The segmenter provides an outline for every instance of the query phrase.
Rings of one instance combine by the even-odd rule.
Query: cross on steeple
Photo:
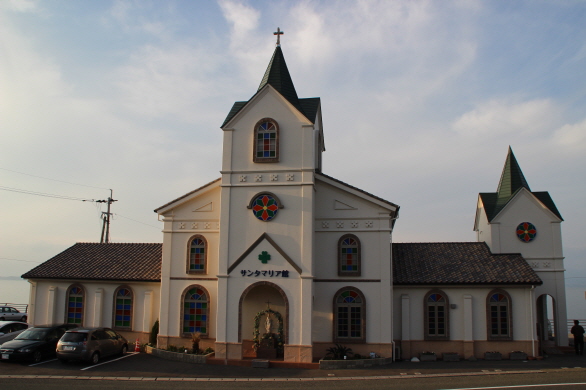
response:
[[[277,35],[277,41],[276,46],[280,46],[280,36],[284,34],[284,32],[279,29],[281,28],[279,28],[278,26],[277,31],[272,34]]]

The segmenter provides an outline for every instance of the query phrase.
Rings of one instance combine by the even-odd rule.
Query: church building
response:
[[[220,128],[224,132],[221,177],[155,209],[164,224],[162,244],[134,243],[78,243],[23,275],[31,284],[29,319],[32,324],[63,322],[116,328],[132,340],[147,342],[153,323],[159,319],[158,347],[191,345],[192,333],[201,334],[200,348],[213,347],[217,359],[242,359],[267,353],[291,362],[310,362],[321,357],[336,343],[350,347],[357,354],[410,359],[423,351],[458,352],[463,357],[483,357],[486,351],[500,351],[506,358],[511,351],[523,351],[532,356],[540,355],[541,343],[548,340],[547,296],[553,297],[556,343],[567,346],[564,274],[560,224],[563,220],[548,192],[532,192],[510,148],[496,193],[479,193],[474,229],[477,233],[478,242],[418,243],[392,243],[392,234],[400,215],[398,205],[323,173],[322,158],[325,146],[320,98],[298,98],[279,41],[257,91],[249,100],[235,102]]]

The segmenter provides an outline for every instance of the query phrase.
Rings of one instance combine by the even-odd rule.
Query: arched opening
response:
[[[543,294],[537,298],[536,304],[537,326],[537,336],[542,346],[541,350],[545,347],[558,345],[558,337],[556,337],[558,330],[556,327],[557,320],[556,315],[555,300],[551,295]]]
[[[287,297],[285,293],[280,287],[273,283],[264,281],[255,283],[250,286],[242,293],[239,304],[239,314],[240,312],[238,339],[242,343],[243,353],[243,357],[256,356],[253,339],[255,332],[255,320],[258,314],[265,311],[269,308],[273,311],[279,313],[282,317],[283,327],[284,343],[288,344],[288,333],[289,305]],[[271,331],[276,333],[278,330],[278,321],[273,321],[273,328]],[[264,317],[260,320],[264,320]]]

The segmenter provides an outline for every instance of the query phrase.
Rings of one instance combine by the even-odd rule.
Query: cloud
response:
[[[494,99],[477,105],[474,109],[461,115],[452,125],[453,130],[465,137],[476,137],[484,140],[505,135],[509,135],[514,138],[525,137],[550,131],[552,127],[559,121],[560,110],[553,101],[546,99],[539,99],[521,102],[515,102],[510,99]]]
[[[553,138],[558,145],[566,150],[570,150],[573,152],[579,152],[583,153],[586,152],[586,118],[583,121],[575,124],[567,124],[555,131]]]
[[[22,13],[39,12],[38,1],[34,0],[5,0],[1,2],[0,7],[3,7],[9,10]]]

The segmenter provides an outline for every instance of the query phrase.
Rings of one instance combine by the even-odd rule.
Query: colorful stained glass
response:
[[[277,129],[276,125],[272,122],[264,122],[259,125],[257,129],[256,150],[256,158],[277,158]]]
[[[359,264],[359,245],[358,240],[352,237],[345,237],[340,243],[340,255],[340,273],[357,273]]]
[[[76,324],[82,324],[83,316],[83,290],[79,287],[72,287],[69,291],[68,295],[67,316],[67,323]]]
[[[207,295],[203,289],[196,287],[191,289],[186,293],[183,305],[184,316],[183,319],[183,333],[190,333],[199,332],[203,334],[207,333],[208,302]]]
[[[360,296],[356,291],[351,290],[347,290],[338,295],[337,302],[337,332],[337,337],[342,338],[361,338],[363,333],[362,314],[362,306],[363,302]]]
[[[206,245],[205,241],[201,238],[196,238],[191,241],[190,250],[189,267],[190,271],[194,271],[201,272],[205,271],[206,255]]]
[[[262,221],[271,221],[276,215],[278,211],[278,204],[274,197],[270,195],[266,194],[262,194],[255,199],[253,203],[252,211],[256,218]]]
[[[489,297],[490,313],[490,331],[492,336],[498,337],[509,336],[509,301],[506,295],[499,293],[494,293]]]
[[[524,223],[521,223],[517,226],[516,233],[519,239],[524,242],[528,243],[535,239],[537,232],[535,227],[532,223],[526,222],[522,222]]]
[[[132,319],[132,295],[131,291],[127,288],[122,288],[118,290],[116,295],[115,312],[115,322],[114,320],[115,327],[122,328],[130,328]]]
[[[446,307],[447,301],[445,296],[440,293],[431,293],[427,299],[427,330],[428,336],[442,337],[446,336],[447,321],[446,317]]]

